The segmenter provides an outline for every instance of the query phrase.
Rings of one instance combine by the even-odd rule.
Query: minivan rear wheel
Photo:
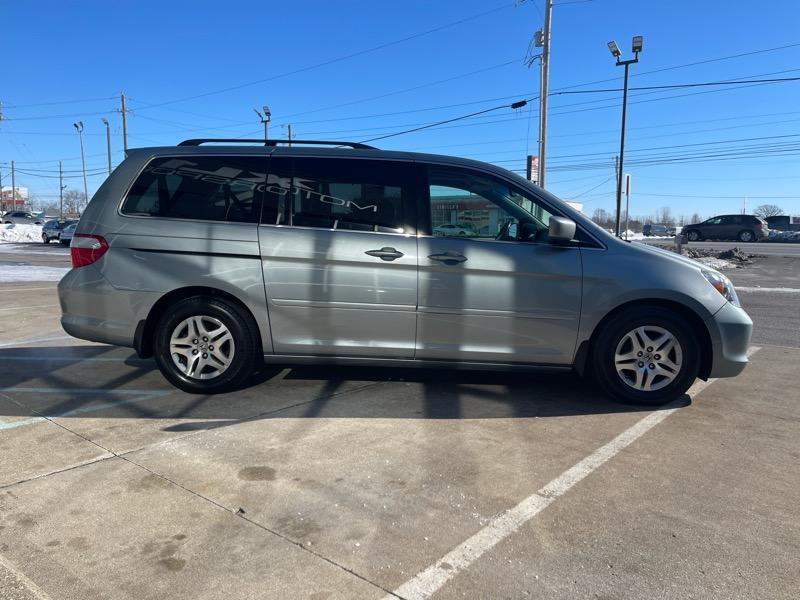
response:
[[[598,383],[605,392],[617,399],[627,403],[657,405],[676,399],[689,388],[697,376],[699,368],[699,345],[695,335],[674,312],[660,307],[637,307],[618,314],[603,326],[593,346],[593,372]]]
[[[156,326],[154,340],[154,354],[156,362],[163,375],[175,386],[189,393],[215,393],[234,389],[242,385],[253,372],[258,351],[257,333],[254,329],[250,316],[232,302],[219,298],[197,296],[181,300],[167,309]]]

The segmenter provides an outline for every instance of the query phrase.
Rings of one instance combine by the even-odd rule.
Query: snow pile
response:
[[[60,267],[53,267],[22,265],[0,265],[0,283],[17,282],[25,282],[58,281],[71,269]]]
[[[759,241],[764,242],[781,242],[800,243],[800,231],[786,231],[770,230],[769,236]]]
[[[42,230],[42,225],[22,224],[5,224],[0,227],[0,242],[14,243],[29,242],[41,242]]]
[[[723,251],[714,251],[683,246],[683,255],[714,269],[718,270],[733,269],[743,267],[752,263],[755,256],[745,252],[737,247]]]
[[[734,262],[714,257],[700,257],[698,258],[692,259],[715,270],[721,270],[734,269],[740,266]]]

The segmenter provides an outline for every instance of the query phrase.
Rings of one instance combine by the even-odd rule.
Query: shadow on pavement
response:
[[[188,395],[170,386],[161,376],[152,360],[139,359],[127,349],[99,345],[0,349],[0,406],[0,417],[43,415],[65,418],[75,416],[114,419],[188,419],[184,422],[167,424],[163,430],[175,432],[210,429],[258,419],[281,418],[485,419],[550,417],[652,411],[654,407],[619,404],[602,395],[593,383],[572,373],[558,374],[340,366],[266,367],[254,374],[250,386],[231,393],[212,395]],[[687,395],[681,399],[683,407],[692,403]]]

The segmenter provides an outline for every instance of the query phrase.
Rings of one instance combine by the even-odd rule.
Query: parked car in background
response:
[[[648,237],[653,236],[658,236],[662,237],[675,235],[676,231],[675,227],[662,224],[645,224],[642,231],[643,235]]]
[[[770,230],[787,231],[800,231],[800,216],[778,215],[780,216],[774,216],[766,217],[766,221]]]
[[[40,217],[36,217],[32,213],[25,211],[8,211],[3,215],[2,220],[4,224],[42,224],[44,220]]]
[[[433,228],[434,235],[443,236],[475,237],[477,234],[471,226],[463,224],[454,224],[446,223]]]
[[[42,239],[43,243],[48,244],[53,240],[58,240],[59,236],[63,229],[77,222],[77,220],[63,220],[53,219],[45,222],[42,231]]]
[[[61,244],[69,247],[74,235],[78,222],[76,221],[64,228],[60,233],[58,238]]]
[[[682,231],[687,237],[690,242],[702,240],[737,240],[743,242],[754,242],[769,235],[769,228],[765,220],[754,215],[738,215],[722,215],[713,217],[701,223],[686,225]]]
[[[357,143],[315,141],[284,146],[282,141],[254,144],[248,140],[226,146],[203,145],[207,140],[190,140],[178,146],[133,149],[96,192],[77,227],[71,246],[72,269],[58,283],[63,328],[74,337],[135,348],[141,357],[153,356],[164,377],[183,390],[204,394],[237,388],[262,364],[353,364],[383,366],[570,371],[593,376],[603,390],[620,400],[656,405],[680,397],[697,378],[733,377],[745,368],[752,326],[727,276],[667,250],[617,239],[548,192],[506,169],[473,160],[409,152],[384,151]],[[464,236],[470,228],[444,225],[485,222],[473,238]]]

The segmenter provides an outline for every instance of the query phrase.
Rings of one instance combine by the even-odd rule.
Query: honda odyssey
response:
[[[340,364],[566,371],[592,376],[605,392],[622,401],[650,404],[663,403],[683,394],[696,378],[736,376],[746,365],[752,322],[740,305],[731,281],[719,272],[668,251],[617,239],[545,190],[498,166],[461,158],[377,149],[357,143],[237,140],[189,140],[177,146],[131,150],[95,194],[79,222],[71,244],[72,268],[59,284],[63,328],[74,337],[135,348],[140,357],[153,356],[164,376],[182,391],[208,393],[240,387],[262,361],[278,364]],[[447,225],[470,222],[469,235]]]

